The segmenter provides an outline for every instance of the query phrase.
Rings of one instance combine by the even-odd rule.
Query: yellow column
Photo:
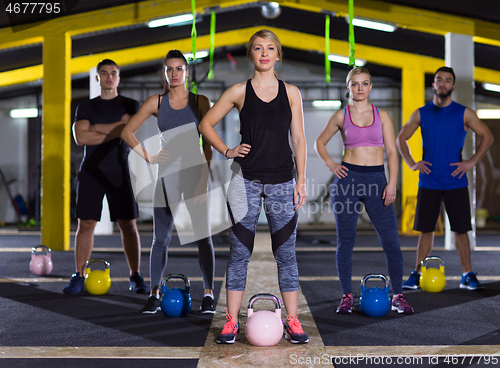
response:
[[[71,58],[71,39],[69,35],[63,32],[45,34],[43,46],[43,66],[44,70],[43,85],[42,149],[41,205],[41,217],[42,221],[41,232],[42,244],[47,246],[54,250],[69,250],[70,210],[70,150],[71,128],[70,114],[71,88],[70,62]]]
[[[411,114],[425,103],[425,75],[424,68],[416,62],[403,67],[402,72],[402,108],[403,126],[407,122]],[[402,209],[403,209],[400,227],[402,234],[408,234],[412,233],[413,221],[415,210],[411,203],[411,199],[417,196],[418,188],[418,171],[411,170],[405,162],[402,162]],[[416,162],[421,160],[423,151],[422,146],[422,141],[420,129],[419,128],[408,142],[411,153]]]

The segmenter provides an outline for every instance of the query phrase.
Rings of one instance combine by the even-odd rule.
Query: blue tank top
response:
[[[420,113],[420,120],[423,145],[423,160],[432,163],[430,175],[419,173],[419,187],[440,190],[462,188],[468,185],[466,174],[460,180],[458,176],[454,177],[450,174],[457,168],[449,164],[462,161],[462,151],[466,134],[464,127],[464,115],[466,107],[453,101],[450,105],[441,108],[437,106],[431,101],[419,109]]]

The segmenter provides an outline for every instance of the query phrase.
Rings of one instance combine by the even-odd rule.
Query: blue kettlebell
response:
[[[173,317],[181,317],[186,316],[190,312],[192,305],[192,300],[190,294],[190,282],[188,278],[181,274],[168,274],[162,281],[162,295],[160,305],[163,312],[166,316]],[[171,279],[181,279],[184,281],[185,285],[184,289],[176,288],[172,288],[168,289],[166,284]]]
[[[379,274],[368,274],[361,280],[361,293],[359,301],[359,307],[364,314],[368,316],[377,317],[385,316],[391,308],[391,300],[389,296],[389,282],[386,276]],[[374,287],[366,289],[366,281],[372,278],[381,278],[385,283],[385,289]]]

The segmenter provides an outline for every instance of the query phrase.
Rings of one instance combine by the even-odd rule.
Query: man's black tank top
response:
[[[242,176],[246,179],[259,182],[263,184],[276,184],[290,181],[294,176],[294,165],[289,140],[289,136],[292,114],[284,82],[279,80],[279,88],[277,96],[271,101],[267,103],[261,100],[255,93],[250,80],[247,80],[244,104],[240,112],[240,124],[241,144],[245,143],[251,146],[250,152],[244,157],[234,158],[233,170],[237,171],[239,164],[242,172]]]

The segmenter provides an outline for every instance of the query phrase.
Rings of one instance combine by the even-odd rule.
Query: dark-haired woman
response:
[[[199,250],[198,256],[205,290],[203,300],[200,309],[202,313],[215,313],[215,306],[213,294],[214,280],[214,252],[208,216],[208,167],[212,154],[210,145],[203,141],[203,154],[200,149],[198,127],[200,120],[210,108],[210,103],[207,97],[189,92],[186,87],[186,79],[188,75],[188,64],[182,53],[177,50],[171,50],[164,59],[164,78],[165,93],[161,95],[154,95],[148,98],[123,129],[121,137],[134,151],[150,164],[157,164],[158,170],[157,179],[155,183],[153,203],[153,214],[154,234],[150,257],[150,287],[151,293],[147,303],[141,312],[150,314],[155,313],[160,309],[160,283],[168,260],[168,247],[171,240],[174,221],[180,203],[183,198],[189,212]],[[161,148],[155,155],[146,151],[137,140],[134,134],[151,115],[157,117]]]

